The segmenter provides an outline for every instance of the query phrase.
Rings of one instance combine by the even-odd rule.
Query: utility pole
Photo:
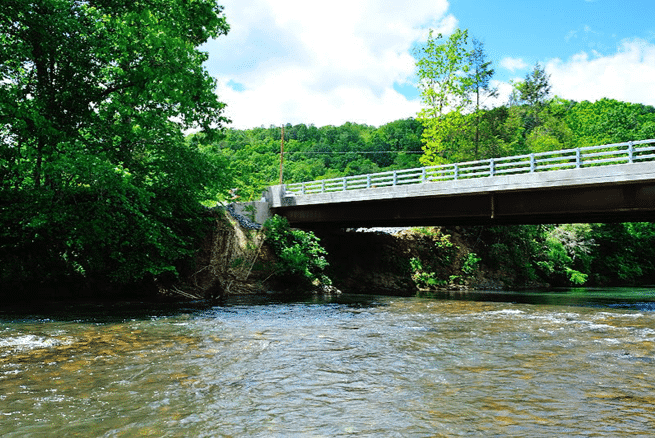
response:
[[[280,158],[280,162],[279,183],[281,186],[283,183],[283,167],[284,147],[284,123],[282,126],[281,141]]]

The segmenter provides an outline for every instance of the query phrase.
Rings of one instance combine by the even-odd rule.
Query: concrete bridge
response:
[[[562,223],[595,222],[655,221],[655,139],[533,154],[403,170],[270,187],[257,207],[286,217],[292,225],[299,228],[437,225]]]

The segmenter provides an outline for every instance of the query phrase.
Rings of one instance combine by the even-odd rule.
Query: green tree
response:
[[[655,279],[655,222],[637,222],[635,223],[618,223],[592,224],[590,234],[596,245],[592,248],[592,272],[596,273],[598,280],[601,284],[652,284]]]
[[[510,149],[512,154],[519,154],[531,152],[541,152],[562,149],[570,146],[572,133],[564,118],[573,103],[566,100],[551,96],[550,76],[541,65],[537,63],[531,72],[525,75],[525,80],[514,83],[514,89],[510,98],[510,115],[507,121],[513,134],[513,138]]]
[[[0,158],[0,224],[1,283],[71,281],[98,284],[124,284],[146,277],[175,271],[175,263],[191,254],[193,238],[201,231],[200,200],[211,198],[227,183],[222,161],[212,146],[204,146],[198,139],[185,141],[184,130],[203,130],[205,142],[215,138],[226,119],[222,115],[223,105],[214,93],[215,82],[202,66],[208,55],[196,49],[209,39],[225,34],[229,30],[221,8],[211,0],[6,0],[0,10]]]
[[[484,104],[486,99],[497,96],[498,91],[490,85],[495,70],[491,66],[491,61],[487,60],[484,48],[483,43],[474,38],[473,41],[473,49],[470,55],[471,69],[471,85],[473,96],[475,133],[474,134],[474,146],[473,159],[478,160],[484,131],[481,126],[483,122]]]
[[[275,269],[275,276],[290,284],[295,282],[298,287],[303,288],[322,285],[326,286],[331,285],[331,281],[324,272],[329,264],[326,259],[327,252],[320,244],[320,239],[310,231],[304,231],[290,228],[287,218],[275,215],[264,223],[264,230],[267,241],[273,249],[277,257]]]
[[[420,160],[425,164],[434,164],[462,159],[477,159],[485,142],[490,140],[488,130],[483,129],[485,103],[489,98],[497,95],[497,90],[490,86],[494,71],[486,57],[483,43],[474,37],[470,45],[468,41],[468,31],[457,29],[445,42],[441,34],[435,38],[431,32],[426,43],[417,54],[416,67],[423,107],[417,117],[424,126],[423,137],[425,154]]]
[[[570,126],[573,133],[573,146],[589,146],[624,142],[634,140],[650,139],[655,137],[655,107],[646,105],[618,101],[611,99],[601,99],[595,102],[582,101],[572,106],[565,116],[566,123]]]
[[[525,80],[514,83],[514,89],[510,97],[510,105],[527,105],[531,107],[537,108],[544,105],[548,100],[551,94],[550,75],[546,74],[544,66],[543,68],[538,62],[534,67],[532,71],[525,76]]]
[[[463,128],[463,110],[467,108],[471,101],[470,93],[472,81],[469,73],[471,52],[468,47],[468,30],[457,29],[445,42],[442,33],[435,36],[431,30],[426,42],[416,53],[417,60],[416,64],[419,90],[423,107],[419,112],[418,119],[424,126],[423,137],[425,154],[420,160],[425,164],[435,164],[445,161],[447,154],[448,138]]]
[[[385,153],[373,154],[372,160],[376,162],[380,167],[391,167],[395,169],[411,168],[420,166],[419,158],[422,152],[422,146],[421,139],[423,128],[422,124],[416,119],[410,118],[409,119],[399,120],[382,125],[372,133],[369,139],[371,150],[378,151],[390,151]]]

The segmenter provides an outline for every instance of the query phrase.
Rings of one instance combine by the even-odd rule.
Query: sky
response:
[[[522,80],[539,62],[550,76],[553,94],[566,99],[594,101],[605,97],[630,102],[655,105],[655,0],[333,0],[327,3],[304,0],[219,0],[231,29],[229,33],[205,44],[201,49],[209,53],[206,69],[217,81],[217,95],[227,106],[225,115],[232,120],[231,127],[240,129],[285,124],[341,125],[348,122],[379,126],[395,120],[414,117],[421,107],[415,77],[414,47],[427,39],[429,29],[447,36],[457,28],[468,29],[469,35],[481,41],[495,71],[493,83],[500,91],[498,99],[488,105],[501,105],[507,102],[512,81]]]

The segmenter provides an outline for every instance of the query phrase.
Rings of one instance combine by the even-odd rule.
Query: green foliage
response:
[[[550,83],[550,75],[546,74],[544,67],[537,63],[531,72],[526,75],[524,80],[513,83],[514,89],[510,98],[510,105],[525,105],[532,108],[536,108],[544,105],[548,102],[552,87]]]
[[[428,289],[436,287],[444,287],[450,285],[463,285],[470,281],[477,274],[482,258],[473,252],[467,252],[463,255],[460,247],[454,244],[450,234],[446,234],[442,228],[414,228],[413,231],[427,237],[434,245],[431,251],[427,254],[423,253],[419,256],[413,257],[409,260],[412,278],[417,287],[421,289]]]
[[[442,266],[446,266],[452,263],[458,252],[458,247],[452,243],[451,238],[449,234],[438,233],[435,237],[435,247],[437,251],[437,260]]]
[[[490,87],[490,80],[494,73],[490,62],[485,60],[486,56],[482,43],[474,39],[472,48],[468,44],[468,30],[457,29],[446,41],[441,33],[435,37],[431,30],[426,42],[416,53],[417,60],[416,64],[419,90],[423,107],[418,114],[418,120],[424,125],[423,138],[425,154],[421,158],[421,162],[427,166],[452,161],[458,138],[469,131],[473,131],[473,148],[477,157],[480,146],[483,101],[485,97],[494,96],[497,92]],[[473,114],[467,118],[466,112]]]
[[[472,253],[468,253],[466,258],[461,269],[463,273],[470,276],[474,274],[478,268],[478,263],[482,260],[476,253],[470,252]]]
[[[438,118],[451,111],[459,112],[470,103],[469,91],[471,84],[471,79],[468,74],[470,68],[469,59],[471,52],[468,47],[468,30],[457,29],[446,40],[442,34],[435,35],[431,29],[426,43],[418,49],[416,66],[422,103],[424,107],[420,113],[419,118]]]
[[[582,285],[586,282],[588,275],[581,272],[573,268],[575,255],[581,250],[578,244],[583,245],[576,240],[582,236],[575,236],[571,233],[566,233],[568,227],[554,227],[546,236],[544,243],[544,251],[537,263],[538,267],[543,271],[552,282],[561,283],[570,283],[578,285]],[[566,238],[573,236],[573,241]]]
[[[544,230],[542,226],[526,225],[480,227],[479,231],[480,239],[487,244],[483,257],[489,267],[502,273],[512,283],[517,286],[525,285],[538,279],[535,263],[536,255],[541,254],[542,247],[541,243],[544,238]]]
[[[444,286],[447,284],[447,280],[438,279],[436,272],[426,272],[420,259],[415,257],[410,259],[410,267],[412,271],[412,279],[417,287],[421,289],[427,289],[434,287]]]
[[[199,202],[216,197],[228,181],[223,172],[225,161],[208,142],[214,140],[225,120],[221,114],[224,105],[214,95],[215,82],[202,66],[208,56],[195,48],[229,30],[219,6],[210,0],[167,0],[122,2],[55,0],[34,1],[8,1],[0,9],[0,108],[0,250],[0,283],[67,282],[119,285],[175,271],[177,262],[193,254],[193,243],[206,224]],[[184,139],[183,132],[188,129],[203,130],[203,141]]]
[[[655,107],[607,99],[602,99],[592,103],[585,101],[575,104],[565,115],[565,119],[573,134],[571,147],[578,147],[607,144],[646,139],[655,138]]]
[[[570,268],[566,268],[566,273],[568,277],[570,282],[575,285],[581,285],[585,283],[586,283],[588,276],[587,274],[581,273],[582,272]]]
[[[319,284],[330,285],[332,281],[323,273],[328,264],[326,258],[327,252],[320,244],[314,233],[290,228],[287,219],[276,215],[265,222],[264,229],[267,241],[274,250],[278,260],[275,270],[278,277],[289,281],[299,282],[306,287]]]
[[[597,274],[600,282],[612,284],[652,284],[655,280],[655,223],[649,222],[642,223],[596,224],[591,224],[590,235],[595,244],[591,252],[592,259],[591,264],[591,271]]]
[[[535,282],[562,286],[583,284],[588,280],[592,258],[591,254],[596,245],[589,233],[591,227],[586,224],[566,224],[561,226],[547,225],[529,225],[488,227],[481,227],[481,239],[487,243],[486,250],[483,256],[485,263],[493,269],[505,274],[505,280],[516,286],[528,285]]]
[[[464,284],[480,270],[480,263],[491,269],[510,287],[532,287],[549,284],[553,286],[651,284],[655,283],[655,223],[541,225],[481,226],[468,228],[464,235],[477,236],[476,251],[462,254],[462,250],[452,243],[451,237],[438,228],[413,228],[434,242],[434,252],[427,256],[423,254],[410,261],[412,277],[419,288],[425,289],[452,284]]]
[[[471,79],[467,74],[470,67],[468,60],[472,53],[467,49],[468,41],[468,31],[457,29],[446,41],[441,33],[435,37],[431,29],[426,43],[418,50],[416,64],[419,89],[423,108],[419,111],[418,119],[424,127],[423,135],[424,149],[426,154],[421,157],[421,162],[425,165],[440,164],[448,160],[448,144],[452,142],[452,138],[464,129],[465,119],[462,112],[470,103],[469,90],[471,83]]]
[[[377,128],[371,126],[348,123],[338,127],[328,126],[317,128],[311,125],[285,125],[284,183],[290,183],[339,177],[350,175],[419,166],[422,127],[417,120],[408,119],[395,121]],[[244,130],[230,129],[216,145],[221,154],[228,158],[230,172],[234,177],[234,186],[238,188],[242,201],[258,199],[265,188],[279,183],[281,127],[269,127]]]
[[[434,242],[434,265],[441,267],[446,267],[453,263],[457,255],[459,248],[452,242],[450,234],[444,234],[441,228],[431,227],[419,227],[412,229],[413,231],[429,237]]]

